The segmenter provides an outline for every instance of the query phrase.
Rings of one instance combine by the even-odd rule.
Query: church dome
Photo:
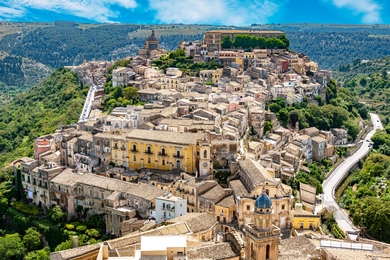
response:
[[[263,193],[257,198],[255,203],[255,207],[261,209],[271,209],[272,207],[272,202],[268,195],[263,191]]]
[[[155,36],[155,32],[153,28],[152,33],[147,39],[147,41],[158,41],[157,37]]]

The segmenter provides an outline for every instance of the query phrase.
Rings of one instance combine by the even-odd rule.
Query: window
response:
[[[39,185],[41,188],[42,184],[42,180],[39,180]]]
[[[162,162],[162,165],[165,165],[165,160],[163,158]]]
[[[147,153],[151,153],[151,147],[149,145],[147,148]]]
[[[180,151],[177,151],[177,157],[180,157]]]
[[[283,203],[282,208],[283,211],[285,209],[285,205]]]
[[[136,156],[134,154],[133,161],[136,162]]]
[[[93,191],[91,190],[90,189],[89,193],[92,198],[93,195]]]
[[[101,199],[104,199],[104,193],[101,193]]]
[[[36,185],[36,180],[37,179],[33,178],[33,185]]]
[[[82,190],[81,187],[78,187],[78,194],[82,194]]]
[[[250,210],[250,206],[248,204],[247,206],[247,210]]]
[[[165,148],[162,148],[162,152],[161,153],[162,155],[166,155],[166,151]]]
[[[204,150],[204,158],[207,158],[207,150]]]
[[[26,175],[22,174],[22,181],[25,181],[25,176]]]
[[[150,157],[148,157],[148,162],[150,165],[151,162]]]
[[[58,185],[58,190],[61,191],[61,187],[62,186]]]
[[[136,151],[137,149],[137,147],[134,143],[133,145],[133,151]]]
[[[45,188],[48,188],[48,184],[45,180],[45,185],[44,183]]]
[[[27,182],[30,183],[30,176],[27,176]]]

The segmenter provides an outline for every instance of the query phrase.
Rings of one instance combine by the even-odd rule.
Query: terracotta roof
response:
[[[270,180],[270,181],[274,180],[273,178],[264,167],[257,162],[249,158],[244,160],[239,161],[240,168],[246,173],[251,180],[252,181],[253,185],[257,185],[261,183],[262,181],[266,180]]]
[[[152,201],[157,197],[163,195],[164,191],[153,186],[140,183],[138,184],[127,182],[116,179],[104,177],[89,173],[81,174],[73,172],[71,169],[67,169],[55,177],[51,181],[52,183],[65,185],[70,186],[76,185],[78,183],[82,183],[84,184],[102,188],[102,189],[114,191],[119,192],[123,192],[129,194]]]
[[[169,220],[166,222],[171,223],[186,222],[187,225],[190,230],[194,233],[201,232],[209,229],[216,225],[217,223],[213,216],[212,216],[207,213],[188,213],[188,214],[175,218]]]
[[[231,195],[227,197],[222,200],[215,205],[223,207],[227,208],[230,208],[235,206],[235,202],[234,197],[235,196]]]
[[[160,131],[144,130],[136,129],[134,130],[128,134],[127,138],[130,139],[140,139],[148,141],[161,142],[179,144],[196,144],[198,140],[200,140],[203,138],[204,134],[192,133],[181,133],[166,131]]]
[[[92,245],[84,246],[66,250],[55,252],[51,253],[50,258],[52,260],[58,260],[73,259],[82,255],[90,253],[94,251],[98,251],[100,249],[100,245],[98,244],[94,244]]]
[[[224,194],[225,193],[223,188],[219,185],[216,185],[211,189],[204,193],[200,195],[200,197],[212,200],[215,202],[217,202]]]
[[[184,234],[188,234],[191,232],[188,228],[186,224],[183,222],[178,222],[171,225],[164,226],[144,232],[135,231],[135,232],[128,234],[122,237],[107,241],[111,248],[120,250],[126,248],[130,247],[133,245],[141,242],[141,236],[160,235],[167,235]]]
[[[317,251],[317,245],[314,243],[317,243],[319,247],[319,241],[315,241],[304,236],[298,236],[290,238],[284,239],[280,241],[279,250],[279,260],[294,260],[296,259],[301,260],[312,259],[307,256],[315,257],[315,256],[319,257],[319,251]],[[345,259],[344,257],[339,259]],[[359,257],[355,259],[360,259]]]
[[[233,190],[236,197],[239,196],[245,196],[249,195],[249,193],[245,187],[240,179],[236,179],[238,180],[233,180],[229,182],[229,187]]]
[[[188,259],[198,260],[203,259],[211,259],[216,260],[223,259],[227,259],[239,256],[239,255],[234,252],[230,244],[231,243],[224,242],[222,243],[218,243],[211,245],[193,248],[187,250],[187,255]]]

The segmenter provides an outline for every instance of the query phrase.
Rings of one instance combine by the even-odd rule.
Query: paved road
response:
[[[369,144],[370,139],[375,132],[376,129],[383,129],[381,122],[378,115],[374,114],[370,114],[374,129],[367,134],[366,138],[363,142],[362,146],[350,157],[349,157],[335,169],[331,175],[327,178],[323,184],[324,196],[324,206],[329,209],[334,211],[334,215],[337,223],[343,231],[349,234],[350,238],[354,240],[356,239],[356,235],[359,230],[353,225],[348,216],[339,206],[334,199],[334,195],[335,189],[348,173],[349,170],[362,158],[367,155],[370,149]]]

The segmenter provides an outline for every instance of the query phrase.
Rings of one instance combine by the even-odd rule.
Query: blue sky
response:
[[[167,23],[237,25],[249,25],[255,23],[261,24],[270,23],[309,23],[360,24],[383,23],[390,24],[390,0],[385,0],[0,0],[0,21],[45,21],[68,20],[82,22],[93,22],[146,23]]]

